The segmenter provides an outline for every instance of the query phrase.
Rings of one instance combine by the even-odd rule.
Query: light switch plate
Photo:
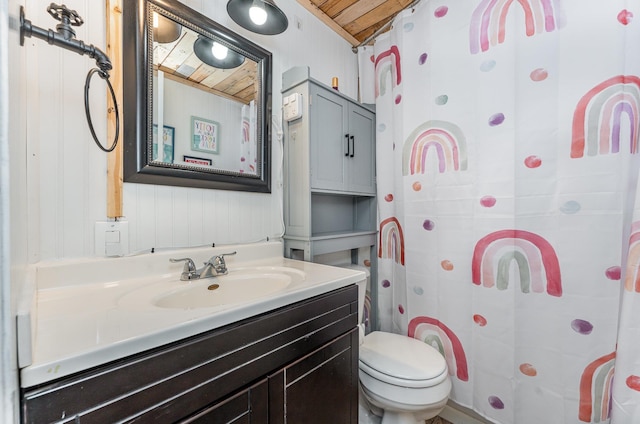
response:
[[[283,98],[283,116],[285,121],[291,121],[300,118],[302,115],[302,93],[294,93],[290,95]]]
[[[128,221],[119,220],[117,221],[99,221],[95,223],[95,254],[98,256],[123,256],[129,254],[128,225]]]

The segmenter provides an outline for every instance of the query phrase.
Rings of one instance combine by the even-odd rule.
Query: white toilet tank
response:
[[[344,268],[365,272],[366,278],[356,283],[358,287],[358,322],[363,325],[363,318],[365,302],[366,292],[369,283],[370,277],[370,272],[368,268],[364,266],[356,264],[348,264],[344,265],[339,265],[339,267]]]
[[[364,340],[365,330],[365,324],[363,321],[364,317],[364,313],[366,294],[367,288],[369,284],[370,276],[370,272],[368,268],[364,266],[355,264],[349,264],[347,265],[340,265],[340,267],[350,269],[361,271],[365,272],[366,278],[356,283],[358,288],[358,321],[360,329],[360,344],[362,344]]]

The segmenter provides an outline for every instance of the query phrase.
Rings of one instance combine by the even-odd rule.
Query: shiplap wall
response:
[[[87,71],[94,66],[94,60],[50,45],[41,40],[27,39],[24,47],[12,43],[15,71],[11,73],[11,120],[21,127],[13,131],[12,166],[20,167],[12,171],[12,219],[18,228],[23,228],[26,219],[26,234],[14,241],[16,248],[24,250],[29,264],[42,260],[94,256],[94,222],[106,219],[106,155],[93,144],[86,122],[83,101],[84,82]],[[276,1],[289,17],[289,29],[281,35],[265,36],[253,34],[237,26],[226,14],[226,0],[185,0],[183,3],[271,51],[273,55],[273,108],[274,116],[272,194],[260,194],[147,185],[124,183],[124,215],[129,224],[130,252],[152,248],[195,246],[212,243],[221,244],[246,242],[280,235],[282,231],[280,171],[281,150],[274,130],[281,126],[281,74],[292,66],[309,65],[312,77],[329,85],[333,76],[339,77],[341,92],[355,98],[357,94],[357,61],[348,44],[293,0]],[[68,0],[64,3],[83,17],[85,24],[76,29],[77,38],[105,50],[105,3],[94,0]],[[97,133],[106,144],[106,85],[98,78],[93,78],[90,100],[92,116]],[[46,12],[49,0],[10,1],[10,14],[17,20],[20,3],[25,6],[27,18],[35,25],[53,29],[57,23]],[[14,28],[11,39],[18,39]]]

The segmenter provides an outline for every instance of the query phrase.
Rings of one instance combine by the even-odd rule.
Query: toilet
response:
[[[379,423],[386,424],[423,424],[425,420],[435,417],[445,408],[451,388],[451,383],[445,359],[436,349],[416,339],[396,334],[375,331],[365,336],[362,321],[368,275],[368,269],[356,266],[349,266],[367,272],[367,279],[358,283],[358,316],[360,324],[359,371],[360,389],[359,424]]]

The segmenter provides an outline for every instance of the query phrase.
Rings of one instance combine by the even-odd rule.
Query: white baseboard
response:
[[[483,418],[476,413],[466,408],[456,405],[450,401],[445,407],[443,411],[438,415],[454,424],[491,424],[491,422]]]

